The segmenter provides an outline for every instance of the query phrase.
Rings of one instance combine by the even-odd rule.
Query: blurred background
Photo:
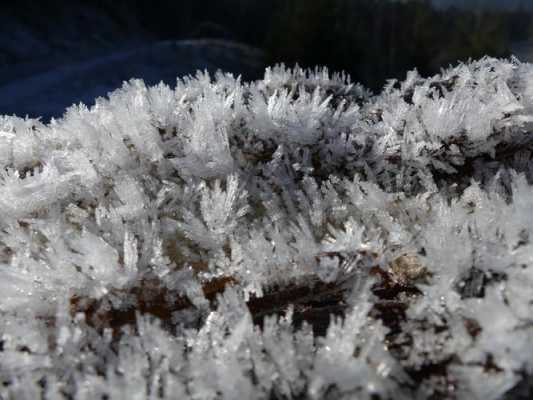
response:
[[[45,121],[61,116],[65,108],[74,103],[92,104],[97,96],[104,96],[130,78],[143,78],[149,85],[163,81],[173,86],[177,76],[192,74],[199,69],[212,72],[221,69],[249,80],[261,78],[266,65],[282,62],[292,67],[295,63],[305,67],[327,66],[332,70],[349,72],[353,79],[376,92],[391,78],[404,79],[406,71],[415,68],[423,75],[428,76],[451,64],[485,55],[504,57],[513,54],[523,61],[533,61],[533,0],[194,0],[93,0],[20,0],[0,2],[0,114],[40,117]]]

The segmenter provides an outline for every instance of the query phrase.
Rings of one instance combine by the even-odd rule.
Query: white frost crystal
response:
[[[260,82],[244,83],[228,74],[200,74],[178,81],[175,90],[162,84],[149,88],[134,79],[90,108],[80,105],[69,108],[63,118],[44,125],[38,121],[4,116],[0,124],[0,399],[484,399],[530,398],[533,369],[533,65],[486,58],[423,79],[414,71],[402,82],[390,81],[379,95],[373,95],[343,75],[274,66]]]

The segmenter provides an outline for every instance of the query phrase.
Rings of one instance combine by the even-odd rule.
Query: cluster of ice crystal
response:
[[[373,95],[343,75],[330,75],[326,70],[306,71],[280,66],[267,70],[262,81],[247,83],[223,73],[178,79],[176,88],[147,86],[135,79],[89,108],[83,105],[70,107],[62,118],[45,125],[36,120],[7,117],[0,118],[0,398],[11,399],[430,399],[479,399],[526,398],[533,373],[533,111],[533,65],[487,58],[448,69],[428,80],[411,71],[403,82],[390,81],[379,95]]]

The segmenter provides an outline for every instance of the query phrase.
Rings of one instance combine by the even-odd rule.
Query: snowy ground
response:
[[[3,69],[0,81],[0,114],[41,117],[45,120],[61,116],[66,107],[76,103],[94,104],[94,99],[103,96],[122,85],[123,81],[139,77],[149,84],[155,84],[162,81],[173,86],[177,76],[193,74],[198,70],[206,70],[213,72],[219,69],[241,75],[248,79],[257,79],[263,70],[263,56],[260,51],[241,44],[218,40],[188,40],[186,41],[166,41],[143,44],[131,44],[123,48],[94,55],[82,61],[70,61],[64,64],[60,63],[48,64],[41,60],[33,63],[25,63],[22,68],[31,72],[20,77],[19,66],[15,65]],[[10,80],[9,76],[17,77]]]
[[[486,58],[454,67],[426,80],[413,70],[403,82],[391,82],[375,97],[343,76],[278,67],[266,69],[264,78],[249,84],[223,74],[179,80],[175,88],[164,85],[148,87],[140,80],[131,81],[92,108],[72,107],[63,118],[47,125],[14,117],[0,118],[0,383],[0,399],[27,400],[235,399],[384,400],[521,400],[533,398],[533,214],[533,64]],[[128,65],[129,54],[102,65]]]

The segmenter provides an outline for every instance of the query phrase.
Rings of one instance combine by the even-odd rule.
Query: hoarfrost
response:
[[[178,80],[175,89],[163,84],[150,88],[134,79],[92,107],[71,106],[62,118],[45,126],[37,120],[0,117],[0,380],[1,399],[235,399],[308,398],[313,399],[512,398],[530,390],[533,373],[533,217],[533,139],[532,64],[485,58],[446,69],[430,79],[411,71],[403,82],[390,81],[380,94],[373,95],[344,75],[277,66],[266,70],[264,80],[248,83],[222,72],[213,78],[204,73]]]

